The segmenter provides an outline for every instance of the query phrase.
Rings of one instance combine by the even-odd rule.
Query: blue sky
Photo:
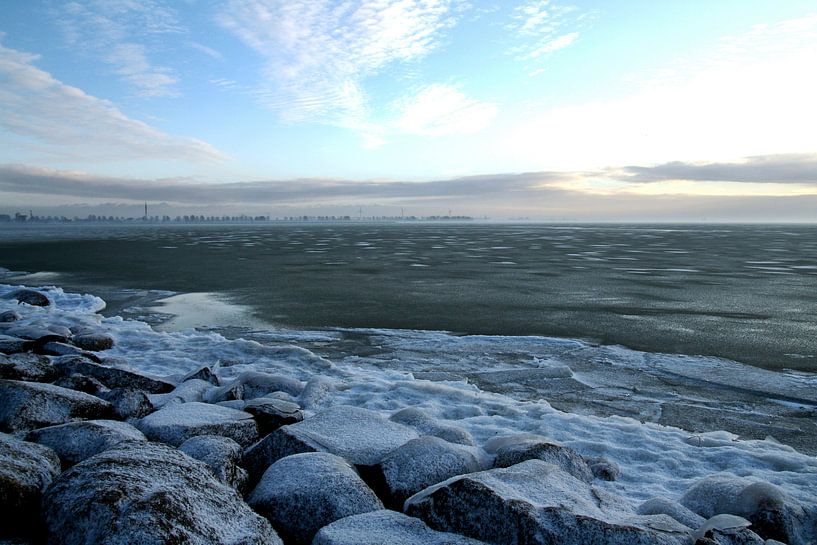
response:
[[[397,1],[235,0],[224,2],[138,0],[6,1],[0,27],[0,196],[12,205],[53,206],[63,203],[95,205],[134,202],[133,190],[146,186],[172,206],[259,206],[322,207],[411,205],[430,213],[447,206],[446,182],[475,179],[474,208],[509,215],[611,219],[644,208],[661,217],[672,199],[686,207],[730,201],[739,210],[746,199],[773,199],[785,218],[787,204],[817,197],[817,111],[813,97],[817,95],[817,8],[812,1],[529,1],[485,2],[458,0]],[[226,202],[189,196],[234,182],[236,189],[258,181],[273,184],[274,203],[236,197]],[[414,199],[360,189],[390,182],[416,182]],[[661,171],[646,181],[628,167]],[[300,195],[296,202],[281,197],[282,183]],[[519,190],[520,173],[541,173]],[[699,172],[719,174],[703,180]]]

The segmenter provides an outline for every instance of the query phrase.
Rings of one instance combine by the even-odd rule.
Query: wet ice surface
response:
[[[363,407],[389,415],[408,406],[420,407],[442,423],[464,427],[480,446],[492,438],[521,432],[539,434],[571,447],[584,455],[605,455],[620,465],[622,474],[618,481],[597,484],[620,494],[635,506],[653,496],[676,500],[696,480],[720,472],[772,482],[805,506],[816,504],[817,460],[774,440],[739,440],[736,435],[720,430],[732,421],[712,417],[719,402],[733,412],[725,413],[752,429],[765,417],[781,438],[780,429],[814,421],[815,375],[761,371],[724,360],[642,353],[618,347],[599,347],[576,341],[542,338],[464,337],[435,332],[381,330],[273,331],[244,332],[248,339],[231,339],[212,331],[157,332],[145,323],[94,314],[105,305],[99,298],[50,289],[47,294],[58,303],[55,309],[18,305],[27,324],[101,325],[115,337],[116,347],[104,353],[117,365],[131,367],[145,373],[178,378],[202,365],[210,365],[223,380],[249,370],[285,375],[303,381],[323,377],[325,386],[306,413],[341,404]],[[709,433],[699,433],[659,424],[671,406],[680,412],[671,423],[692,423]],[[801,432],[790,435],[803,439],[801,447],[815,444],[815,430],[804,425]],[[10,305],[1,297],[13,287],[0,285],[0,307]],[[776,406],[781,413],[771,418]]]

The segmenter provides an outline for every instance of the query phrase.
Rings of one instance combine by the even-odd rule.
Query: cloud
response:
[[[589,14],[582,12],[571,6],[565,6],[553,3],[548,0],[532,0],[517,6],[512,12],[510,22],[505,26],[516,42],[508,51],[515,58],[529,63],[528,70],[531,76],[541,72],[541,64],[549,54],[565,48],[576,42],[581,34],[577,31],[588,20]]]
[[[368,99],[362,81],[392,64],[415,61],[427,55],[438,46],[441,32],[455,23],[461,0],[379,0],[374,2],[352,1],[338,3],[325,0],[292,0],[285,2],[270,0],[231,0],[219,17],[220,23],[265,59],[263,79],[256,92],[256,98],[288,121],[316,121],[342,125],[360,123],[367,115]]]
[[[157,130],[142,122],[127,117],[110,102],[88,95],[80,89],[65,84],[33,65],[39,56],[0,46],[0,127],[17,136],[16,145],[30,145],[51,156],[63,156],[73,160],[80,156],[83,160],[154,159],[200,162],[220,161],[226,157],[202,140],[173,136]]]
[[[153,39],[184,32],[173,9],[152,0],[76,0],[59,5],[54,14],[68,46],[95,57],[107,64],[141,97],[172,97],[180,95],[177,88],[178,79],[171,68],[152,63],[148,54],[152,48],[162,49]]]
[[[648,167],[640,166],[627,166],[622,169],[623,179],[633,182],[654,182],[680,180],[689,181],[715,181],[749,183],[766,183],[777,184],[781,183],[812,184],[817,185],[817,153],[810,154],[787,154],[750,157],[741,162],[719,163],[689,163],[677,161]]]
[[[415,95],[402,101],[398,107],[402,114],[394,125],[399,129],[410,134],[425,136],[439,136],[453,134],[466,134],[478,132],[488,126],[497,113],[497,105],[487,102],[482,102],[468,97],[454,86],[443,84],[433,84],[422,89]]]

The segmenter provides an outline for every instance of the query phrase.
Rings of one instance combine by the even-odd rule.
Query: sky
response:
[[[139,215],[145,200],[158,213],[346,214],[364,208],[366,214],[465,215],[557,221],[817,221],[817,7],[812,0],[565,1],[389,0],[354,1],[292,0],[76,0],[4,0],[0,28],[0,213],[32,209],[39,213]]]

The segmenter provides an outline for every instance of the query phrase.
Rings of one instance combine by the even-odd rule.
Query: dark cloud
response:
[[[634,182],[655,182],[671,180],[739,182],[744,183],[790,183],[817,184],[817,154],[782,154],[748,157],[744,162],[724,163],[706,163],[700,164],[680,162],[671,162],[651,167],[637,166],[628,166],[616,172],[622,174],[621,179]]]

